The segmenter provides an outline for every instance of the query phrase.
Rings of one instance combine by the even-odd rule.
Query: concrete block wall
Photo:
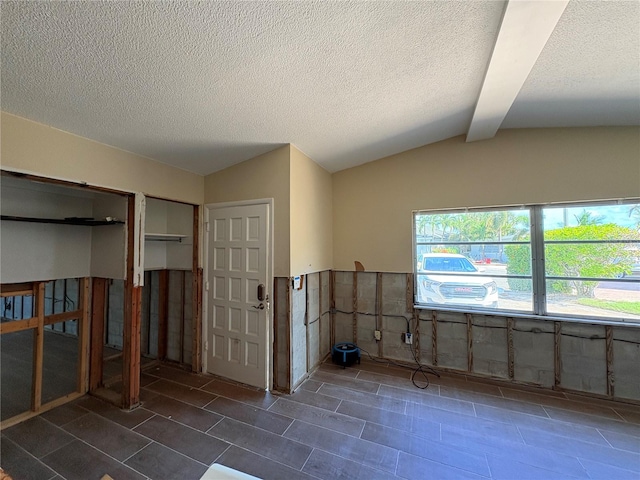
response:
[[[192,359],[192,272],[169,270],[168,297],[167,354],[168,360],[191,365]],[[145,284],[142,294],[141,321],[141,354],[151,358],[156,358],[158,354],[159,300],[159,271],[146,271],[145,276]],[[110,346],[118,349],[122,349],[124,296],[124,280],[110,280],[109,289],[109,300],[105,342]],[[183,335],[182,340],[180,334],[182,330]]]
[[[554,386],[554,323],[545,321],[522,319],[515,319],[513,331],[514,373],[514,378],[525,383],[535,384],[550,388]]]
[[[106,323],[105,344],[113,348],[122,349],[124,316],[124,280],[118,280],[114,279],[109,281],[108,286],[108,302]]]
[[[411,352],[401,339],[401,333],[407,330],[407,320],[414,335],[413,349],[421,363],[464,373],[549,388],[556,388],[624,400],[640,401],[640,328],[624,325],[608,327],[597,324],[570,322],[557,322],[533,318],[520,318],[439,311],[415,310],[407,298],[407,292],[411,284],[412,274],[408,274],[334,271],[334,321],[335,341],[355,341],[362,349],[376,357],[408,363],[414,362]],[[611,333],[611,362],[607,362],[607,328]],[[382,339],[379,343],[373,339],[375,329],[381,330]],[[436,356],[433,349],[434,314],[436,326]],[[353,315],[355,281],[357,314]],[[559,346],[559,355],[556,359],[556,341]]]
[[[192,289],[193,276],[191,271],[183,271],[169,270],[168,305],[167,350],[167,359],[181,363],[188,364],[192,363]],[[181,330],[183,336],[181,340]]]
[[[293,289],[293,279],[288,277],[278,277],[274,279],[274,389],[289,392],[295,390],[299,384],[306,379],[309,373],[319,365],[330,352],[332,335],[331,328],[331,271],[312,273],[302,276],[302,288]]]
[[[625,398],[640,399],[640,328],[628,328],[616,326],[612,328],[613,374],[614,393],[616,397]]]
[[[606,395],[607,389],[606,356],[605,327],[601,325],[573,324],[564,322],[561,327],[560,344],[560,385],[565,388],[579,391]]]
[[[303,281],[301,289],[291,289],[291,374],[291,378],[292,388],[294,388],[304,379],[307,372],[307,351],[308,347],[307,340],[307,320],[306,309],[307,281]]]

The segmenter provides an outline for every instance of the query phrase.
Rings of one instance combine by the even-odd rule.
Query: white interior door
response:
[[[269,263],[270,259],[269,224],[269,204],[257,204],[208,209],[207,299],[207,334],[206,355],[208,372],[261,388],[268,388],[269,354],[269,296],[270,290]]]

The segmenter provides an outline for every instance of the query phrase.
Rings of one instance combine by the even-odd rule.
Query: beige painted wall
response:
[[[299,150],[292,144],[291,149],[290,194],[291,198],[290,207],[290,215],[291,275],[298,275],[331,269],[333,260],[332,213],[332,175]]]
[[[147,158],[121,150],[41,124],[3,112],[0,119],[1,159],[0,164],[3,169],[53,178],[79,182],[130,192],[141,192],[145,194],[195,204],[202,204],[204,197],[204,180],[203,176],[172,167]]]
[[[275,150],[220,171],[216,172],[205,177],[205,204],[269,198],[274,198],[274,276],[289,276],[290,235],[289,190],[290,166],[290,146],[286,145]]]
[[[460,207],[492,206],[535,203],[640,197],[640,129],[636,127],[506,130],[498,132],[496,138],[468,144],[460,137],[412,150],[333,174],[333,205],[334,270],[354,270],[354,260],[361,261],[368,271],[412,272],[412,210]]]

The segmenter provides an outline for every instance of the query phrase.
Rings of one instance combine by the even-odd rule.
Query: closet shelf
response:
[[[150,241],[163,241],[172,242],[170,241],[179,242],[183,242],[181,241],[189,236],[187,235],[179,234],[157,233],[145,233],[145,240]]]
[[[36,223],[61,224],[68,225],[91,226],[99,226],[125,224],[123,221],[115,220],[97,220],[92,218],[76,217],[69,217],[62,219],[47,218],[25,217],[20,216],[0,215],[0,220]]]

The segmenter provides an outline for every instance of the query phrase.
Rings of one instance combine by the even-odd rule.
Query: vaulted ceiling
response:
[[[498,128],[523,128],[616,125],[640,125],[640,1],[459,1],[377,2],[277,1],[187,2],[122,1],[40,2],[1,0],[2,105],[4,111],[205,175],[291,142],[330,172],[466,133],[468,141],[490,138]]]

